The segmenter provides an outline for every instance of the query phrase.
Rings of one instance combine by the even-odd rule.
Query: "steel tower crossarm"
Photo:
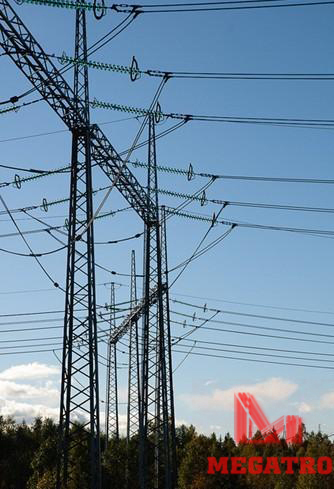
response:
[[[7,0],[0,0],[0,44],[5,52],[13,61],[40,94],[71,131],[81,123],[85,127],[84,113],[85,109],[84,102],[80,100],[76,101],[74,93],[70,86],[52,61],[10,5]],[[115,149],[98,125],[91,125],[91,149],[92,161],[98,164],[110,180],[118,179],[115,186],[127,201],[145,222],[154,222],[156,214],[154,204],[148,196],[146,191],[125,164],[123,169],[123,161]]]
[[[110,343],[117,343],[129,330],[131,326],[134,322],[138,321],[143,314],[147,305],[145,299],[142,299],[134,308],[128,315],[120,325],[120,326],[116,328],[110,336]],[[149,306],[155,305],[159,297],[160,292],[157,287],[153,290],[152,290],[149,298],[148,305]],[[165,291],[166,289],[166,284],[162,284],[162,290]]]

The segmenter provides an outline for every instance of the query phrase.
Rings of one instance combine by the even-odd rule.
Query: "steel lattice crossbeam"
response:
[[[129,332],[131,325],[139,320],[139,319],[143,314],[146,307],[156,304],[160,292],[157,287],[150,292],[149,296],[148,305],[146,298],[142,299],[134,308],[117,328],[115,328],[111,334],[110,339],[111,343],[117,343],[125,334]],[[166,286],[167,285],[163,284],[162,289],[164,291],[166,290]]]
[[[6,0],[0,0],[0,29],[1,37],[0,44],[5,52],[14,62],[45,100],[59,116],[71,131],[80,122],[84,127],[85,121],[83,114],[85,110],[84,102],[80,100],[76,104],[74,92],[49,57]],[[117,177],[116,187],[144,221],[155,221],[154,203],[148,198],[147,193],[139,183],[127,166],[122,167],[122,159],[97,124],[91,126],[91,148],[92,160],[97,162],[106,175],[112,180]]]

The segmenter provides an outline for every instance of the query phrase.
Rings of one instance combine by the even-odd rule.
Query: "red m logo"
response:
[[[238,393],[234,395],[234,420],[235,424],[234,431],[234,436],[236,443],[248,441],[251,443],[272,443],[279,442],[279,435],[282,434],[288,443],[302,443],[302,418],[296,415],[282,416],[272,423],[270,423],[253,395],[249,393]],[[255,433],[255,425],[262,435],[261,440],[251,440]]]

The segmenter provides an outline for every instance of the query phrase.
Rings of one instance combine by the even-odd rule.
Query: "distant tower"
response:
[[[147,181],[148,202],[152,198],[155,205],[156,212],[153,220],[145,224],[144,259],[144,282],[143,287],[145,304],[143,321],[141,385],[140,434],[140,458],[139,463],[140,489],[152,489],[147,475],[151,472],[148,456],[148,451],[153,443],[154,471],[153,489],[174,489],[176,477],[175,462],[175,426],[173,400],[173,393],[171,359],[171,350],[169,320],[167,276],[162,268],[164,264],[159,216],[155,134],[155,123],[153,113],[149,119],[148,183]],[[156,289],[158,293],[158,301],[149,307],[149,300],[151,292]]]
[[[115,296],[115,286],[112,282],[111,287],[110,316],[110,327],[108,341],[107,366],[106,398],[106,412],[105,427],[107,444],[110,437],[114,437],[119,438],[119,426],[118,403],[118,393],[117,370],[117,355],[116,342],[112,342],[112,335],[116,328],[116,318],[115,309],[116,305]]]
[[[131,437],[138,435],[139,429],[139,411],[140,407],[139,386],[140,381],[139,362],[139,351],[138,322],[136,318],[131,324],[129,332],[129,361],[128,384],[128,400],[127,423],[127,441],[129,442]],[[131,273],[130,296],[130,307],[132,311],[137,304],[136,268],[135,251],[132,249],[131,258]]]

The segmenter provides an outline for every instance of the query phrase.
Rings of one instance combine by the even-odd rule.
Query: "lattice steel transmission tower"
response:
[[[93,227],[89,226],[87,232],[83,232],[92,215],[91,158],[111,181],[116,181],[115,186],[144,222],[146,227],[145,240],[145,294],[140,306],[132,315],[140,317],[145,307],[145,314],[141,370],[140,433],[140,484],[142,489],[152,489],[148,485],[150,462],[148,454],[150,447],[154,446],[155,474],[154,487],[161,489],[174,487],[175,475],[173,455],[173,422],[171,370],[170,348],[166,346],[166,334],[163,295],[164,281],[161,265],[161,246],[159,234],[159,220],[156,193],[143,188],[127,166],[123,166],[122,159],[98,125],[94,124],[89,131],[88,77],[84,67],[75,66],[75,86],[73,90],[50,58],[6,0],[0,0],[0,45],[36,90],[71,131],[73,135],[69,239],[66,291],[64,348],[62,378],[61,408],[62,448],[58,473],[59,487],[65,488],[71,474],[73,449],[90,447],[84,468],[89,468],[90,489],[100,488],[99,414],[97,352]],[[78,48],[76,56],[86,59],[86,34],[84,13],[79,8],[77,16],[76,44]],[[155,161],[155,141],[150,137],[150,161]],[[115,336],[115,341],[127,330],[131,317]],[[86,431],[77,429],[74,424],[77,419],[82,420]],[[151,165],[149,187],[157,180]],[[78,220],[77,211],[83,212],[86,217]],[[150,120],[150,133],[154,133],[154,121]]]
[[[140,392],[139,391],[140,381],[139,348],[139,341],[138,320],[136,317],[129,328],[129,360],[128,383],[128,397],[127,420],[127,443],[129,444],[131,438],[138,435],[139,429]],[[131,272],[130,295],[130,309],[132,312],[137,305],[137,293],[136,266],[135,251],[132,249],[131,256]]]
[[[117,369],[117,355],[116,342],[112,341],[112,336],[116,328],[116,316],[115,285],[113,282],[111,285],[110,320],[110,330],[108,340],[107,367],[106,405],[106,418],[105,422],[106,438],[108,444],[109,437],[114,437],[119,438],[119,426],[118,403],[118,392]]]
[[[139,472],[141,489],[152,489],[149,481],[153,477],[153,489],[171,489],[175,487],[176,474],[175,467],[175,432],[173,399],[171,346],[169,324],[168,294],[166,296],[166,274],[163,274],[163,256],[159,221],[158,190],[156,160],[155,127],[154,115],[150,115],[149,122],[148,179],[147,184],[148,199],[153,201],[155,205],[155,213],[154,220],[145,224],[144,259],[144,308],[142,342],[142,356],[141,389]],[[149,305],[150,291],[157,289],[158,298],[155,304]]]
[[[99,407],[97,333],[94,253],[91,153],[88,75],[88,67],[77,63],[74,68],[74,90],[75,118],[71,127],[72,135],[71,177],[70,192],[68,246],[66,282],[66,293],[63,350],[60,413],[60,449],[57,476],[57,489],[67,489],[70,484],[83,485],[88,482],[89,489],[100,489],[101,485]],[[87,42],[85,9],[77,9],[75,27],[75,58],[87,61]],[[84,454],[88,450],[85,468],[89,472],[86,476],[82,474],[75,467],[80,449]]]

